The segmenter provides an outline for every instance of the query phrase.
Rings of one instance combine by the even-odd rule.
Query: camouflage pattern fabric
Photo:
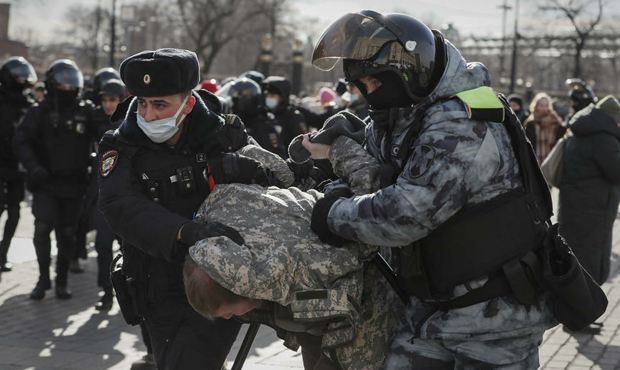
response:
[[[359,144],[354,140],[346,136],[341,136],[334,140],[330,150],[329,157],[331,163],[335,174],[346,183],[353,193],[359,195],[367,194],[379,189],[380,173],[380,163],[373,157]]]
[[[414,142],[410,157],[399,163],[403,169],[395,184],[366,195],[338,200],[330,210],[328,224],[333,232],[351,240],[383,247],[405,247],[427,235],[466,205],[476,204],[522,186],[518,166],[512,150],[508,134],[501,123],[471,121],[461,101],[449,99],[457,93],[490,84],[487,68],[478,63],[466,63],[456,48],[447,42],[448,59],[445,73],[430,98],[435,102],[423,112],[415,108],[401,108],[392,124],[391,144],[397,145],[402,142],[416,115],[423,114],[421,131]],[[537,347],[540,333],[556,324],[544,297],[535,306],[524,306],[507,297],[494,299],[465,308],[432,313],[433,307],[413,298],[407,309],[406,319],[399,332],[401,338],[436,341],[442,348],[457,348],[458,344],[472,346],[480,356],[477,361],[493,363],[495,355],[484,349],[494,343],[505,343],[500,347],[507,352],[521,352],[519,338],[528,338],[532,348]],[[371,121],[366,131],[366,150],[383,164],[391,159],[383,157],[384,150],[387,121],[380,124]],[[391,365],[386,368],[410,368],[407,361],[398,367],[398,358],[406,360],[406,350],[396,345],[389,359]],[[456,287],[454,295],[460,295],[484,283],[486,278],[482,277],[470,284]],[[432,349],[428,349],[428,357],[437,358]],[[455,345],[450,347],[444,341],[454,341]],[[447,350],[455,357],[458,351]]]
[[[257,145],[246,145],[238,150],[237,153],[241,154],[254,159],[261,163],[265,168],[269,169],[276,178],[281,182],[283,187],[288,187],[292,185],[295,180],[294,175],[284,160],[280,156]]]
[[[274,187],[264,188],[257,185],[223,184],[215,187],[198,212],[198,219],[204,221],[220,221],[238,230],[244,238],[246,244],[241,246],[224,237],[204,239],[190,249],[190,256],[213,278],[226,288],[242,296],[275,302],[291,308],[295,320],[301,322],[328,322],[322,344],[322,348],[335,348],[339,361],[344,369],[381,369],[404,307],[384,279],[373,267],[365,264],[378,248],[354,243],[342,248],[336,248],[322,243],[310,229],[310,218],[313,205],[323,194],[312,190],[304,192],[296,188],[281,189]],[[364,173],[358,170],[351,178]]]

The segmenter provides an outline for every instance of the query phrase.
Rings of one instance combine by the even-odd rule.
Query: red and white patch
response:
[[[111,150],[104,153],[101,158],[100,165],[100,175],[103,177],[107,177],[112,171],[115,167],[118,161],[119,154],[117,150]]]

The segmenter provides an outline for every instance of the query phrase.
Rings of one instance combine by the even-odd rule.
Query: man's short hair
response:
[[[215,314],[219,307],[225,304],[234,304],[239,302],[245,298],[226,289],[210,277],[191,257],[187,256],[185,262],[183,270],[183,278],[186,295],[191,306],[199,313],[208,319],[213,320],[216,318]]]

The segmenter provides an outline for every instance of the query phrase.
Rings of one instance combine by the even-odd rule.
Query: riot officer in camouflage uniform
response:
[[[209,108],[205,101],[218,105],[220,100],[206,91],[192,92],[200,80],[198,60],[195,53],[180,49],[161,49],[139,53],[124,60],[120,67],[121,78],[135,98],[124,102],[111,118],[125,117],[117,130],[106,133],[100,144],[100,182],[99,207],[113,232],[122,238],[123,271],[124,278],[115,288],[124,318],[131,324],[144,323],[149,333],[157,366],[159,370],[182,369],[220,370],[240,328],[239,322],[227,320],[208,321],[192,310],[184,293],[181,270],[188,248],[197,241],[212,236],[224,235],[239,243],[244,242],[235,230],[216,223],[199,224],[192,222],[195,212],[216,184],[229,182],[271,184],[263,167],[256,161],[233,152],[249,144],[249,138],[237,116],[222,116]],[[130,295],[121,295],[128,290]]]
[[[24,197],[24,183],[23,174],[19,172],[17,159],[12,149],[11,142],[13,138],[15,128],[29,107],[33,104],[34,100],[25,94],[26,89],[33,87],[37,80],[37,76],[33,68],[27,60],[22,57],[12,57],[5,61],[0,68],[0,215],[6,210],[7,216],[0,245],[0,272],[11,271],[11,264],[7,262],[7,256],[10,244],[16,230],[19,221],[20,203]]]
[[[83,77],[81,72],[72,60],[62,59],[53,63],[47,71],[45,80],[47,95],[41,103],[30,108],[16,131],[14,142],[16,152],[27,171],[27,184],[33,195],[32,211],[35,218],[34,242],[39,268],[39,279],[30,296],[31,299],[39,300],[44,298],[46,290],[51,288],[49,272],[51,247],[50,232],[55,229],[58,251],[56,267],[55,292],[57,299],[71,299],[71,293],[67,287],[67,273],[74,250],[76,229],[88,181],[88,174],[90,147],[97,137],[92,118],[93,108],[89,102],[80,99],[79,94],[83,86]]]
[[[342,58],[345,77],[357,85],[372,109],[366,132],[366,149],[383,164],[381,190],[365,196],[345,197],[339,192],[328,193],[314,205],[311,228],[324,240],[337,244],[349,240],[391,248],[399,282],[410,296],[408,310],[385,365],[385,369],[533,369],[538,367],[538,349],[545,330],[555,324],[544,294],[537,295],[524,267],[531,252],[541,244],[546,217],[550,216],[550,199],[542,175],[529,192],[522,169],[535,168],[540,174],[532,152],[516,119],[507,121],[510,111],[489,87],[490,81],[487,69],[481,63],[466,63],[457,49],[437,32],[410,16],[364,11],[343,16],[327,28],[314,50],[313,65],[328,71]],[[314,158],[326,158],[330,148],[306,137],[303,142]],[[512,148],[528,148],[523,153]]]

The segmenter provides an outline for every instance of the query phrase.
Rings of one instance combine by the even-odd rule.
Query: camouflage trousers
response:
[[[513,370],[536,370],[539,365],[539,358],[538,349],[542,341],[544,331],[518,337],[482,341],[470,340],[457,340],[425,339],[415,338],[409,322],[404,322],[392,343],[385,365],[385,370],[429,370],[433,369],[476,370],[490,369]],[[432,359],[440,361],[431,361],[432,365],[419,363],[420,358]]]

